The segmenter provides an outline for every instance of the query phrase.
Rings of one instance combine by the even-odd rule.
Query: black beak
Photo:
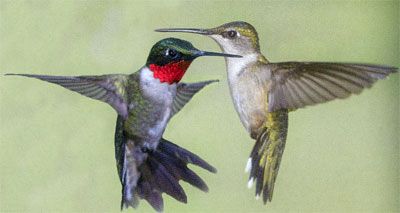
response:
[[[203,35],[211,35],[215,34],[214,30],[212,29],[205,29],[185,28],[163,28],[161,29],[157,29],[154,31],[159,32],[176,32],[191,33]],[[222,53],[210,52],[204,51],[200,51],[200,50],[194,53],[195,58],[196,57],[205,56],[213,56],[232,57],[240,58],[243,56],[230,54]]]
[[[163,28],[161,29],[157,29],[154,31],[159,32],[178,32],[191,33],[205,35],[210,35],[214,34],[212,30],[208,29],[204,29],[186,28]]]
[[[194,56],[196,57],[205,56],[216,56],[229,57],[233,57],[240,58],[243,56],[230,54],[222,53],[213,52],[201,51],[197,51],[199,52],[195,52]]]

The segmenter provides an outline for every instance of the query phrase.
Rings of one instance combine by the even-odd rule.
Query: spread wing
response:
[[[90,76],[52,76],[42,75],[20,74],[6,74],[9,75],[14,75],[35,78],[52,83],[56,84],[68,89],[79,93],[87,97],[102,101],[107,103],[111,105],[117,112],[120,116],[127,117],[127,100],[126,96],[125,85],[127,84],[128,76],[120,74],[112,75]]]
[[[334,63],[312,62],[285,62],[283,63],[274,63],[266,64],[265,68],[271,71],[268,99],[268,111],[274,111],[281,109],[295,109],[326,102],[335,99],[341,99],[346,98],[352,94],[359,94],[365,88],[371,87],[378,79],[382,79],[391,73],[397,72],[398,68],[389,66],[351,63]]]
[[[186,103],[188,103],[195,94],[207,85],[211,83],[218,82],[218,80],[209,80],[211,81],[206,81],[194,83],[179,83],[177,87],[177,93],[175,98],[174,99],[172,107],[171,117],[181,110]]]

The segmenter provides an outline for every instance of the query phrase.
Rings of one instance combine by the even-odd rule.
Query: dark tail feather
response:
[[[168,171],[155,157],[156,153],[153,153],[148,156],[147,162],[147,166],[149,166],[152,173],[149,175],[152,175],[153,181],[151,182],[155,183],[154,188],[158,189],[160,192],[164,192],[179,201],[185,203],[187,203],[187,198],[185,193],[183,189],[179,184],[178,179],[176,179],[172,173],[174,171]]]
[[[135,208],[137,206],[139,199],[145,199],[155,210],[159,212],[163,210],[163,204],[162,193],[166,193],[180,202],[186,203],[187,199],[186,195],[182,187],[180,186],[179,181],[182,180],[204,191],[208,191],[208,188],[205,182],[195,173],[186,166],[190,163],[197,165],[215,173],[216,169],[196,155],[166,140],[162,139],[157,149],[153,151],[146,152],[147,156],[143,162],[138,166],[135,165],[140,176],[136,184],[131,184],[130,180],[134,179],[134,175],[129,175],[129,172],[136,174],[132,168],[127,168],[119,169],[122,173],[123,194],[121,206],[123,207],[127,207],[131,206]],[[125,145],[125,150],[121,149],[120,153],[126,153],[124,166],[128,166],[129,156],[130,148]],[[130,190],[131,195],[127,196],[126,190]]]
[[[162,212],[163,210],[163,200],[160,192],[151,188],[151,184],[147,181],[143,179],[142,178],[141,183],[137,188],[137,191],[140,198],[147,200],[148,203],[158,212]]]
[[[180,179],[204,191],[209,191],[206,183],[195,173],[186,166],[190,163],[194,164],[207,170],[215,173],[216,169],[198,156],[185,149],[178,146],[164,139],[161,140],[156,150],[150,151],[143,150],[135,144],[141,144],[139,138],[128,138],[123,129],[124,118],[118,116],[116,125],[115,138],[115,154],[118,171],[122,186],[122,192],[121,209],[131,207],[136,208],[139,203],[139,199],[145,199],[156,211],[161,212],[163,209],[163,202],[162,193],[166,193],[181,202],[186,203],[187,199],[186,195],[179,183]]]
[[[216,169],[196,155],[164,139],[162,139],[157,149],[148,153],[147,159],[140,167],[141,176],[137,184],[137,192],[140,198],[145,199],[156,211],[163,211],[163,200],[160,194],[165,193],[179,201],[185,203],[187,202],[187,198],[183,188],[179,185],[179,180],[182,180],[204,191],[208,191],[208,188],[205,182],[195,173],[187,167],[187,163],[192,163],[215,173]]]
[[[288,114],[287,110],[280,110],[278,111],[267,114],[267,121],[265,126],[259,134],[250,156],[248,163],[246,167],[246,171],[250,170],[250,174],[248,186],[250,188],[255,181],[256,184],[256,200],[262,195],[264,204],[272,200],[273,191],[275,182],[278,172],[285,145],[288,125]]]
[[[173,174],[175,179],[182,180],[198,188],[203,191],[207,192],[208,188],[206,184],[198,175],[188,168],[186,163],[181,160],[177,158],[175,158],[159,151],[158,151],[154,153],[154,157],[169,171]]]
[[[216,173],[217,171],[214,167],[209,164],[198,156],[185,149],[178,146],[167,140],[162,138],[160,143],[157,149],[161,152],[173,157],[177,158],[186,163],[190,163],[196,165],[213,173]]]

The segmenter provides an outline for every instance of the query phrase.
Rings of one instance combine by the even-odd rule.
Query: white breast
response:
[[[243,73],[246,67],[258,60],[257,59],[258,55],[256,54],[250,54],[240,58],[230,58],[227,60],[228,80],[229,85],[232,99],[236,110],[244,127],[250,132],[251,130],[251,115],[258,112],[258,111],[262,110],[262,106],[259,106],[256,104],[263,94],[262,95],[262,91],[258,91],[256,79],[249,76],[249,73]]]
[[[239,78],[241,73],[244,69],[247,66],[251,63],[253,63],[258,60],[257,59],[258,55],[254,53],[255,54],[252,54],[246,55],[241,58],[227,58],[227,64],[228,76],[228,80],[233,83]]]
[[[159,79],[155,78],[154,79],[153,72],[146,67],[143,67],[141,71],[140,77],[141,85],[143,92],[143,94],[147,97],[149,97],[154,101],[158,103],[162,103],[167,105],[171,105],[172,101],[176,94],[176,84],[161,83]]]
[[[174,98],[176,95],[176,84],[161,83],[158,79],[154,78],[153,72],[146,67],[144,67],[141,71],[140,75],[141,87],[144,96],[151,100],[152,104],[153,102],[155,107],[153,114],[154,113],[159,115],[158,121],[150,126],[148,130],[148,135],[152,137],[156,140],[160,140],[159,139],[164,131],[167,124],[170,116],[172,103]]]

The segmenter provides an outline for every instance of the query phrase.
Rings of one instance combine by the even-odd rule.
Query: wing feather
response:
[[[219,80],[212,80],[208,81],[193,83],[179,83],[177,89],[177,93],[173,101],[171,116],[171,117],[174,115],[183,108],[186,103],[188,103],[195,94],[207,85],[211,83],[217,82]]]
[[[70,90],[81,94],[87,97],[105,102],[109,104],[117,111],[120,116],[127,117],[127,100],[125,88],[127,84],[128,76],[119,74],[112,75],[90,76],[53,76],[43,75],[21,74],[6,74],[9,75],[14,75],[35,78],[52,83],[59,85],[65,88]]]
[[[312,62],[285,62],[283,63],[272,63],[266,64],[264,68],[270,71],[271,75],[270,79],[265,79],[271,84],[268,96],[269,101],[268,106],[269,111],[275,111],[281,109],[294,109],[326,102],[331,100],[347,98],[352,94],[360,94],[364,88],[370,88],[377,80],[382,79],[391,73],[397,72],[399,68],[387,66],[353,63],[334,63]]]

